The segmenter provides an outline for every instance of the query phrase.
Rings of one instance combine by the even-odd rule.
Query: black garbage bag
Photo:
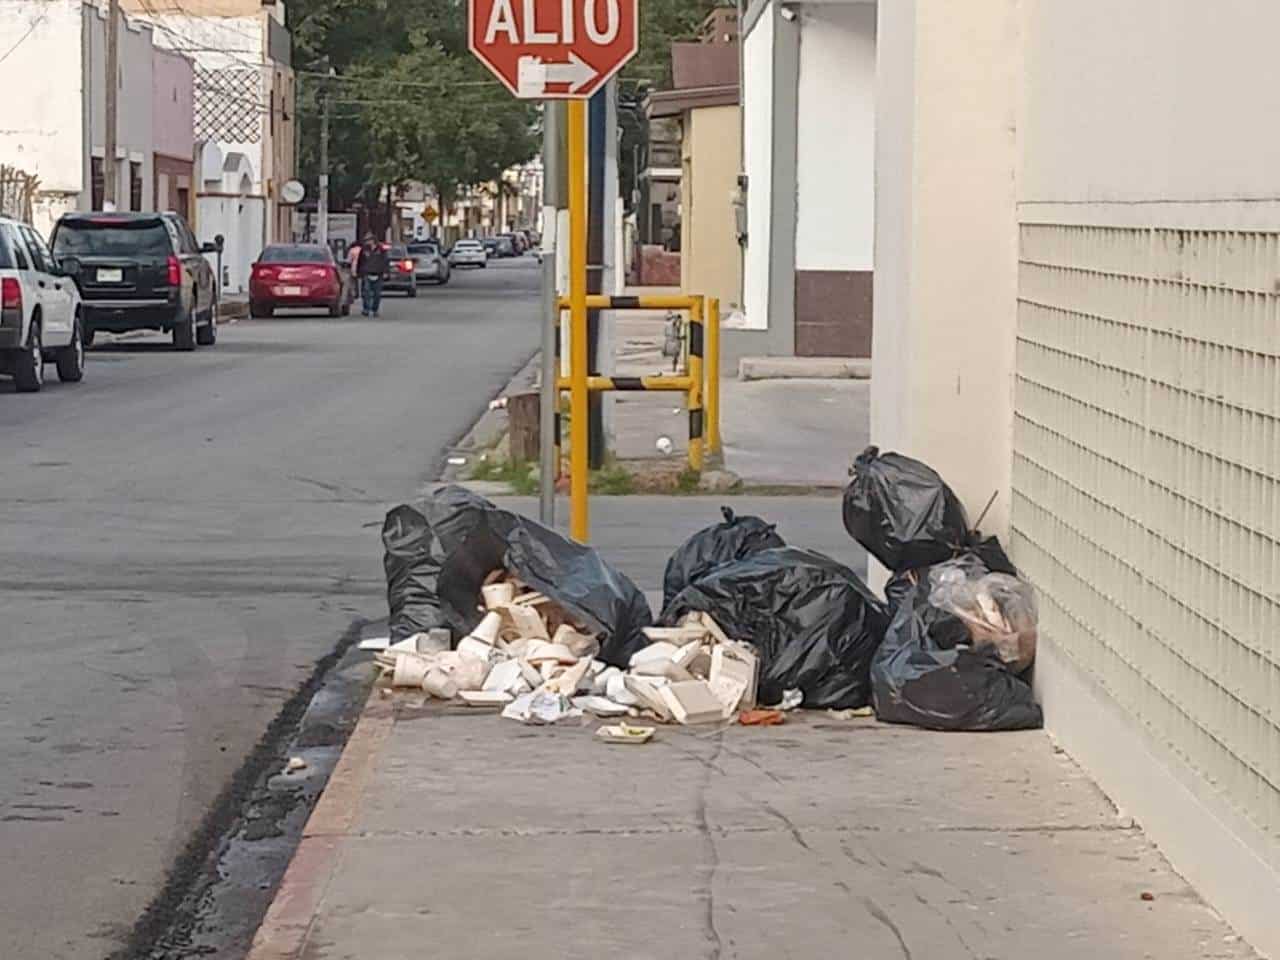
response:
[[[649,643],[642,629],[652,623],[652,614],[642,592],[630,579],[607,563],[595,549],[569,540],[554,531],[457,486],[447,486],[413,505],[401,505],[388,512],[383,528],[391,636],[394,641],[431,627],[448,626],[458,635],[466,635],[479,621],[480,587],[490,571],[502,567],[556,602],[585,626],[601,635],[601,659],[624,668],[631,654]]]
[[[674,625],[684,614],[694,611],[708,612],[729,636],[754,643],[760,659],[759,698],[762,703],[778,703],[786,689],[798,688],[804,693],[803,706],[815,708],[855,708],[868,704],[870,696],[869,666],[888,622],[883,607],[852,570],[826,556],[802,549],[785,547],[768,549],[718,567],[679,593],[663,612],[662,622]]]
[[[902,599],[871,665],[874,709],[880,721],[909,724],[937,730],[992,731],[1039,728],[1043,722],[1041,707],[1035,702],[1031,685],[1011,671],[992,648],[971,649],[968,629],[958,617],[929,603],[930,579],[925,570],[907,596]],[[980,558],[970,555],[964,559],[985,570]]]
[[[936,472],[921,462],[896,453],[881,454],[876,446],[869,446],[855,459],[852,478],[843,495],[843,522],[849,534],[891,571],[897,572],[930,566],[951,558],[968,540],[968,524],[963,507],[953,492]]]
[[[456,545],[439,567],[436,598],[447,623],[459,636],[468,633],[480,621],[480,589],[487,574],[502,567],[534,589],[551,598],[583,626],[598,634],[600,642],[599,658],[614,666],[625,667],[633,653],[649,643],[642,630],[652,624],[652,613],[642,592],[630,579],[607,562],[594,548],[577,543],[530,519],[482,500],[484,507],[467,518],[465,539]]]
[[[725,563],[746,558],[763,550],[786,546],[785,541],[775,532],[777,527],[756,516],[736,516],[728,506],[721,508],[723,522],[706,527],[689,537],[672,555],[667,562],[664,575],[664,606],[670,603],[681,590],[699,580],[713,569]]]
[[[448,623],[438,600],[438,580],[442,564],[474,530],[492,504],[461,487],[449,486],[417,503],[397,506],[387,513],[382,529],[387,596],[390,611],[389,632],[393,641]]]
[[[1018,575],[995,535],[984,538],[975,530],[970,531],[964,508],[952,490],[933,469],[921,462],[896,453],[881,454],[876,446],[868,446],[855,460],[852,480],[843,493],[843,519],[846,531],[895,575],[918,570],[946,561],[967,551],[977,554],[992,572]]]

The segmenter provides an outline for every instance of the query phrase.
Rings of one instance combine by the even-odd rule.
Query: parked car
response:
[[[83,344],[90,346],[98,330],[120,332],[150,328],[170,333],[177,350],[193,350],[197,345],[210,346],[216,342],[218,290],[215,272],[203,254],[219,252],[219,242],[199,244],[181,216],[175,213],[93,213],[64,214],[55,226],[52,237],[53,254],[74,279],[83,300]]]
[[[349,275],[340,269],[329,248],[319,244],[277,244],[267,246],[253,265],[250,280],[250,314],[255,317],[270,317],[278,308],[324,308],[332,318],[349,314],[352,300]]]
[[[407,247],[408,252],[415,262],[415,277],[420,282],[430,282],[440,285],[447,283],[450,277],[450,268],[448,260],[441,252],[437,242],[433,240],[410,243]]]
[[[483,268],[487,266],[488,255],[485,248],[479,240],[473,239],[464,239],[458,241],[450,250],[448,261],[451,266],[460,268],[465,266]]]
[[[403,292],[409,297],[417,297],[417,280],[415,263],[408,250],[404,245],[391,245],[388,251],[389,268],[383,287],[384,291],[398,291]]]
[[[54,259],[44,241],[31,226],[6,218],[0,218],[0,372],[11,376],[20,392],[40,391],[44,381],[44,363],[51,358],[56,363],[59,379],[66,382],[80,382],[84,371],[84,352],[82,302],[74,282]]]
[[[528,243],[526,238],[519,232],[512,232],[498,235],[500,240],[505,239],[511,245],[512,249],[510,256],[522,256],[528,248]]]

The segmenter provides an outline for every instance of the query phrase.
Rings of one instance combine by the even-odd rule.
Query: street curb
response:
[[[391,700],[375,693],[368,701],[304,829],[302,837],[246,956],[246,960],[296,960],[304,949],[313,924],[339,863],[342,843],[356,820],[366,787],[382,748],[394,724],[394,708]]]
[[[459,441],[446,450],[444,464],[436,481],[427,483],[424,487],[430,489],[439,485],[458,482],[462,473],[472,465],[469,455],[484,451],[495,445],[507,428],[507,415],[505,409],[487,409]],[[532,388],[536,384],[541,353],[539,349],[530,357],[493,399]],[[463,464],[449,464],[448,459],[455,456],[466,456],[469,460]]]
[[[773,379],[870,379],[872,370],[870,358],[816,357],[743,357],[739,362],[738,379],[746,381]]]

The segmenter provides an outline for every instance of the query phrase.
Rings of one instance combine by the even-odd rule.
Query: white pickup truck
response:
[[[45,242],[31,226],[0,216],[0,374],[11,375],[19,392],[35,392],[43,386],[45,361],[55,362],[59,379],[65,382],[78,382],[83,378],[84,358],[81,299],[74,281],[52,257]]]

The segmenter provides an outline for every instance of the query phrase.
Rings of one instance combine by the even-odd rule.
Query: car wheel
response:
[[[217,323],[215,311],[211,309],[208,322],[207,324],[197,328],[196,333],[196,340],[198,345],[203,346],[212,346],[216,344],[217,338]]]
[[[59,379],[64,382],[81,382],[84,372],[84,351],[81,318],[77,316],[73,324],[72,342],[67,346],[59,349],[56,354],[56,366]]]
[[[189,311],[177,319],[172,329],[172,339],[173,345],[176,350],[185,352],[194,350],[196,346],[195,329],[195,319],[193,314]]]
[[[43,385],[43,368],[44,362],[41,327],[38,319],[33,319],[29,332],[27,346],[16,354],[11,372],[18,392],[38,392]]]
[[[273,316],[274,312],[274,307],[268,304],[264,304],[256,302],[251,302],[250,307],[250,313],[253,318],[269,318]]]

